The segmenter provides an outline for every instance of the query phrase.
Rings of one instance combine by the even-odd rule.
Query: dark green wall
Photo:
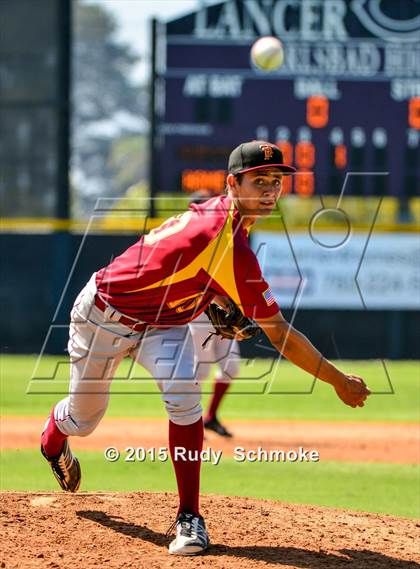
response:
[[[1,234],[0,259],[1,271],[0,304],[2,316],[0,320],[1,351],[8,353],[37,353],[43,345],[51,325],[56,326],[46,346],[46,353],[63,353],[67,342],[67,328],[69,321],[69,313],[75,297],[94,271],[102,267],[136,241],[137,236],[109,235],[91,235],[82,241],[82,237],[65,233],[43,235],[25,234]],[[420,351],[416,339],[420,324],[420,314],[412,311],[355,311],[333,310],[299,310],[293,323],[329,358],[420,358]],[[242,344],[243,355],[272,356],[272,349],[261,337],[256,345],[251,341]],[[290,318],[292,312],[284,310],[285,317]],[[60,309],[56,312],[61,299]]]

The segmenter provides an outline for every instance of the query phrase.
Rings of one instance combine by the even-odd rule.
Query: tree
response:
[[[144,179],[146,159],[144,152],[140,152],[147,132],[147,92],[145,87],[133,83],[130,79],[130,73],[137,59],[128,46],[115,40],[116,23],[112,15],[103,6],[75,2],[74,6],[72,120],[73,143],[72,148],[72,183],[75,191],[73,214],[78,217],[90,215],[98,197],[120,197],[126,188]],[[131,167],[126,170],[127,162]],[[127,155],[123,156],[124,149]]]

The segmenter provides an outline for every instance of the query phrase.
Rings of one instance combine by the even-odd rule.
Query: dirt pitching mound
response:
[[[286,568],[313,569],[317,568],[398,569],[418,569],[418,549],[420,538],[420,524],[412,520],[388,516],[280,503],[246,498],[208,496],[202,497],[202,512],[206,520],[212,543],[211,547],[205,555],[193,558],[172,557],[167,553],[167,546],[170,540],[165,533],[175,516],[177,499],[174,494],[143,493],[119,494],[3,493],[1,497],[2,504],[1,543],[0,566],[6,568],[105,568],[156,568],[177,567],[254,568],[275,565]]]

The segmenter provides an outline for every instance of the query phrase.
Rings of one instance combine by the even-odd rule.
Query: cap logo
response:
[[[270,160],[272,157],[274,153],[273,148],[269,145],[263,144],[259,146],[260,148],[264,153],[264,160]]]

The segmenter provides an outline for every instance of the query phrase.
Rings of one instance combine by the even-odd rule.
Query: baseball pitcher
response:
[[[193,343],[185,325],[203,313],[217,297],[230,298],[234,308],[227,310],[226,329],[240,339],[254,326],[252,319],[262,328],[275,348],[296,365],[331,385],[344,404],[361,408],[370,392],[361,378],[343,373],[321,355],[307,338],[285,321],[248,242],[248,231],[257,218],[271,214],[280,195],[283,176],[293,173],[294,168],[285,164],[278,146],[264,141],[241,143],[229,156],[226,194],[212,199],[170,219],[143,237],[108,265],[95,273],[76,299],[71,315],[68,349],[71,363],[69,396],[54,405],[41,437],[41,449],[61,487],[73,493],[79,488],[81,477],[79,462],[70,449],[69,436],[88,436],[96,428],[107,408],[110,384],[118,366],[124,357],[129,356],[146,368],[157,381],[169,418],[169,445],[178,487],[179,509],[175,524],[177,534],[169,546],[169,553],[181,555],[197,555],[209,547],[209,537],[199,506],[200,462],[196,460],[176,460],[174,448],[184,447],[188,456],[196,457],[202,450],[203,426],[199,384],[195,379]]]

